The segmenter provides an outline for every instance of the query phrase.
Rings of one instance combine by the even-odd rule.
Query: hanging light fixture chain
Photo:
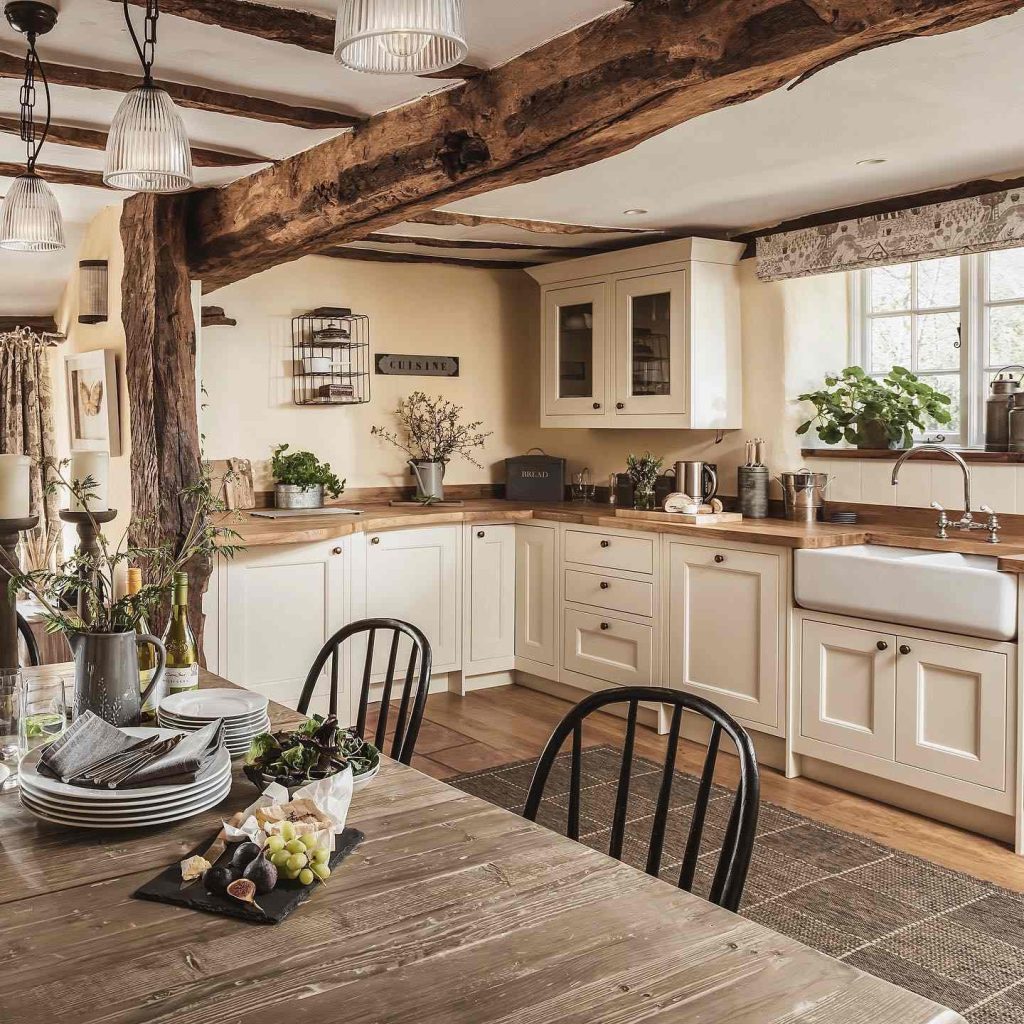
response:
[[[157,22],[159,15],[158,0],[147,0],[144,21],[143,39],[140,41],[130,17],[129,0],[123,0],[123,7],[125,20],[129,33],[143,69],[145,85],[152,85],[152,67],[155,60],[155,51],[157,39]]]
[[[50,93],[44,69],[35,46],[36,33],[28,33],[28,48],[25,60],[25,73],[19,96],[20,111],[19,116],[20,137],[26,146],[26,166],[29,173],[34,172],[35,164],[47,135],[50,124]],[[46,108],[46,115],[40,132],[35,117],[35,109],[37,96],[35,83],[37,74],[43,85]]]

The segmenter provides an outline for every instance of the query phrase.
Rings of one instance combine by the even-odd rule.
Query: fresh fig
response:
[[[204,884],[208,892],[215,895],[225,895],[227,888],[236,878],[236,874],[230,866],[226,864],[221,866],[215,866],[206,871],[203,877]]]
[[[261,913],[265,915],[265,911],[255,902],[256,886],[251,880],[244,878],[239,878],[232,882],[228,886],[226,891],[228,895],[241,902],[250,904]]]
[[[250,862],[244,870],[243,878],[253,882],[259,895],[263,895],[272,891],[278,882],[278,871],[274,864],[269,860],[267,856],[261,855]]]
[[[258,845],[252,842],[243,842],[234,851],[231,862],[233,867],[239,872],[243,872],[248,865],[260,855],[261,849]]]

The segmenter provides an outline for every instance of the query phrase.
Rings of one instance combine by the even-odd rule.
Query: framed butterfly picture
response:
[[[115,353],[108,350],[97,350],[68,356],[65,360],[70,446],[71,451],[106,451],[112,456],[119,456],[121,452],[120,424],[118,409],[118,382]]]

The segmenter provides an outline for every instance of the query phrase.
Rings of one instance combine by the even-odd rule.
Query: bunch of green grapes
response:
[[[282,878],[308,885],[318,878],[324,882],[332,873],[328,863],[331,852],[329,848],[317,846],[317,840],[313,835],[307,834],[297,836],[292,822],[284,822],[279,834],[269,836],[266,843],[270,858]]]

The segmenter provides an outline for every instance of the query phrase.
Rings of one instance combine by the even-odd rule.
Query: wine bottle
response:
[[[156,653],[151,644],[140,644],[137,649],[138,653],[140,692],[145,692],[154,674],[157,662]],[[162,688],[158,686],[142,707],[141,718],[147,724],[156,720],[156,709],[163,694],[158,691]],[[140,593],[143,584],[141,568],[129,567],[127,571],[127,593],[133,597]],[[150,633],[144,611],[140,609],[140,613],[136,625],[136,633],[141,635]]]
[[[196,641],[188,620],[188,575],[184,572],[175,572],[173,578],[173,594],[171,614],[163,639],[166,649],[166,663],[165,676],[170,693],[199,688],[199,668]]]

